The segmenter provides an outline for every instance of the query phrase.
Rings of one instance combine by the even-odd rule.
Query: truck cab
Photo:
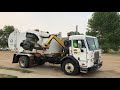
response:
[[[98,41],[97,37],[90,36],[86,35],[71,35],[73,36],[69,36],[69,56],[67,57],[73,57],[70,59],[75,61],[74,62],[76,62],[76,65],[77,66],[72,65],[73,63],[72,61],[71,63],[69,62],[70,63],[65,65],[68,65],[63,67],[66,67],[66,72],[64,68],[64,70],[67,74],[71,74],[69,73],[74,71],[71,71],[75,69],[75,67],[78,67],[78,69],[77,71],[76,69],[76,74],[78,70],[81,72],[83,73],[87,73],[89,71],[94,69],[95,70],[96,70],[102,66],[101,55],[101,50],[100,50]],[[68,69],[67,68],[68,67],[72,69],[70,70]]]

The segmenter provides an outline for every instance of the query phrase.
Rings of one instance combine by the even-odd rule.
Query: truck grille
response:
[[[94,53],[94,63],[97,64],[99,59],[99,52],[98,51]]]

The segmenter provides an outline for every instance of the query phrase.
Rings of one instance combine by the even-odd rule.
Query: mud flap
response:
[[[17,55],[15,54],[14,54],[12,63],[18,63]]]

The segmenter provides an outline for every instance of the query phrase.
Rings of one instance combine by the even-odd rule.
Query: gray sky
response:
[[[91,16],[93,12],[0,12],[0,28],[2,29],[4,25],[11,25],[16,26],[14,27],[21,31],[31,30],[34,29],[38,29],[44,31],[49,31],[51,33],[55,33],[62,32],[62,35],[65,36],[66,36],[67,32],[71,31],[75,31],[75,26],[78,25],[79,27],[79,32],[84,33],[86,32],[87,24],[88,20]]]

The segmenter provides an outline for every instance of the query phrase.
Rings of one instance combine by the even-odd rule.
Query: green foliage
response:
[[[0,74],[0,78],[19,78],[16,76],[4,74]]]
[[[1,28],[0,32],[0,36],[4,35],[3,34],[3,30]]]
[[[3,31],[7,34],[8,34],[12,33],[15,29],[13,26],[4,26]]]
[[[16,29],[12,26],[4,26],[4,28],[0,30],[0,47],[4,47],[2,48],[8,47],[8,38],[10,34],[11,33]]]
[[[71,31],[67,33],[71,36],[72,35],[82,35],[84,34],[74,31],[76,32],[73,31]]]
[[[9,70],[19,71],[23,73],[31,73],[32,71],[24,69],[20,69],[14,68],[4,67],[0,66],[0,69],[4,69]]]
[[[101,46],[104,51],[104,52],[108,52],[110,48],[111,49],[112,49],[116,51],[120,50],[119,49],[120,43],[120,17],[119,13],[115,12],[95,12],[94,14],[93,12],[92,19],[91,17],[88,21],[88,31],[85,33],[88,35],[90,35],[98,37],[99,41]]]

